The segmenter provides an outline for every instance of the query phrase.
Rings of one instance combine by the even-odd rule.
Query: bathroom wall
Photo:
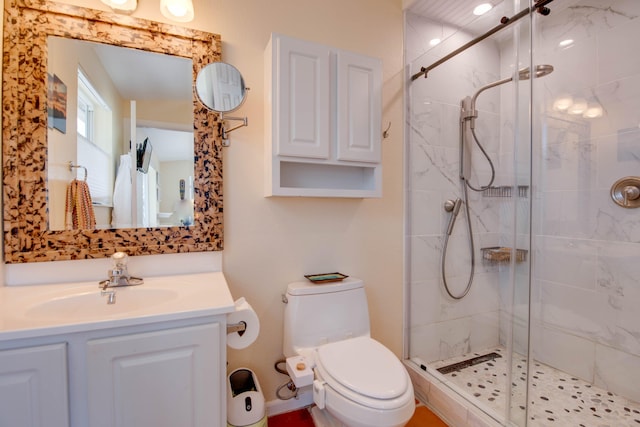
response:
[[[273,370],[273,364],[282,354],[282,322],[284,306],[280,298],[289,282],[303,280],[303,274],[337,271],[366,280],[372,324],[372,335],[401,356],[402,352],[403,274],[403,242],[402,23],[401,0],[328,0],[320,2],[285,0],[240,2],[236,0],[194,1],[196,18],[186,26],[221,34],[223,42],[223,60],[233,64],[241,71],[250,90],[245,104],[234,115],[248,116],[249,126],[231,133],[231,146],[224,152],[224,219],[225,233],[223,267],[234,297],[246,296],[257,312],[262,324],[260,337],[250,348],[240,351],[229,351],[229,368],[245,366],[255,370],[268,400],[274,399],[276,387],[287,380]],[[391,123],[390,136],[383,143],[383,195],[382,199],[263,198],[264,107],[263,102],[263,52],[272,31],[382,58],[383,62],[383,125]],[[159,1],[141,1],[132,16],[167,22],[159,12]],[[97,9],[108,10],[99,0],[69,0],[74,4]]]

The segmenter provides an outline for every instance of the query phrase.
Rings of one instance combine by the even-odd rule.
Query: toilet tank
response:
[[[322,284],[315,284],[309,281],[292,283],[288,285],[286,294],[287,300],[284,318],[284,329],[283,352],[286,358],[299,354],[299,349],[312,348],[330,342],[338,341],[353,337],[370,335],[370,327],[367,301],[363,282],[359,279],[347,278],[342,281]]]

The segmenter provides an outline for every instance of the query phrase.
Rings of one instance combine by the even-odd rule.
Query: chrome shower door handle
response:
[[[629,176],[620,179],[614,183],[611,189],[611,196],[614,202],[620,206],[626,208],[636,208],[640,207],[640,177],[634,176]]]

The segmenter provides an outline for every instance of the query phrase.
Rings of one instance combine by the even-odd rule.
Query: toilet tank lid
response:
[[[287,288],[287,294],[292,295],[308,295],[338,292],[364,287],[363,280],[351,277],[349,277],[341,281],[335,282],[329,282],[318,284],[313,283],[309,281],[302,281],[289,284]]]

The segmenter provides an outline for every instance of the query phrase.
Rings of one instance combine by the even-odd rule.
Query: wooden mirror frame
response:
[[[105,12],[41,0],[8,0],[5,4],[3,52],[3,77],[2,100],[4,250],[4,263],[16,263],[108,257],[117,250],[136,255],[223,250],[222,141],[213,130],[218,128],[219,115],[209,110],[199,102],[194,91],[193,98],[194,138],[194,226],[181,227],[49,231],[48,226],[47,180],[47,36],[57,36],[110,44],[183,57],[193,60],[193,86],[198,71],[209,63],[220,60],[221,36],[196,30]]]

